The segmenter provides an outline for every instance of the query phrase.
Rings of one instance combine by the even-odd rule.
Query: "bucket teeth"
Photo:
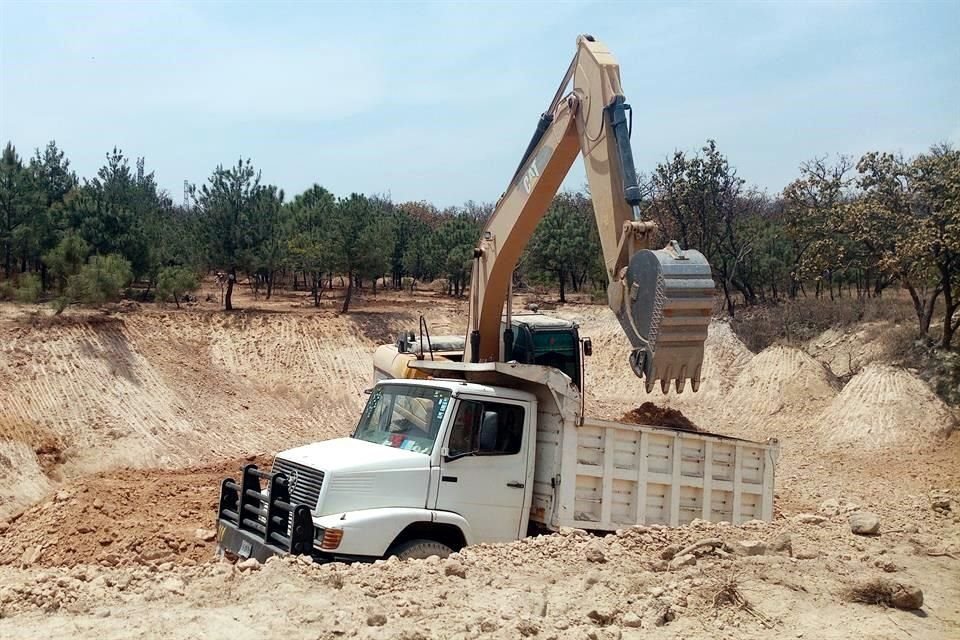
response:
[[[684,376],[683,375],[675,380],[675,387],[677,394],[682,393],[685,387],[686,380]]]

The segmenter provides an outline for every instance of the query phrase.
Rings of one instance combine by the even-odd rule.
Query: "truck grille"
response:
[[[273,471],[285,473],[289,481],[289,493],[293,503],[307,505],[313,512],[316,508],[324,477],[324,472],[301,464],[278,458],[273,462]]]

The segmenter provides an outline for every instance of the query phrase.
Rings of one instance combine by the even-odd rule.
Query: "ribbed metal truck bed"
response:
[[[532,519],[552,528],[567,526],[596,530],[611,530],[635,524],[683,525],[697,518],[712,521],[728,521],[735,524],[755,519],[770,520],[773,514],[774,470],[780,447],[775,440],[759,443],[711,434],[621,423],[587,418],[578,426],[540,415]]]

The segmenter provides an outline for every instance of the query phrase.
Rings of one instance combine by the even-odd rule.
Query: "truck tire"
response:
[[[446,545],[432,540],[424,539],[414,539],[399,544],[390,549],[387,555],[395,556],[401,560],[416,559],[425,559],[431,556],[438,556],[443,559],[452,553],[453,549]]]

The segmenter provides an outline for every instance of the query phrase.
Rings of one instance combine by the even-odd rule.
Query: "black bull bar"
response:
[[[253,463],[243,467],[241,484],[230,478],[222,480],[218,511],[217,538],[220,549],[244,558],[252,557],[262,562],[272,555],[295,554],[313,554],[314,527],[309,506],[291,503],[289,492],[289,483],[287,475],[281,472],[261,472]],[[263,493],[261,479],[267,480],[268,494]]]

